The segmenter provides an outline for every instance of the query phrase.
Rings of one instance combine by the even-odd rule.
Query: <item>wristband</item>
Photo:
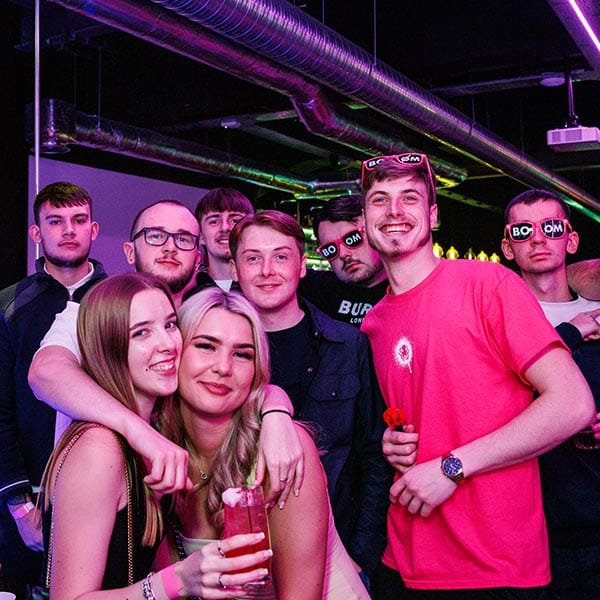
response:
[[[263,417],[271,413],[280,413],[285,414],[292,418],[292,417],[291,413],[287,410],[283,409],[270,409],[265,411],[260,414],[261,420],[265,418]]]
[[[18,508],[11,512],[11,516],[12,515],[14,519],[20,519],[27,515],[30,511],[34,510],[35,506],[33,502],[29,501],[24,504],[20,505]]]
[[[178,598],[183,587],[182,583],[179,577],[175,572],[175,564],[171,564],[171,565],[160,571],[159,575],[161,579],[164,590],[169,600],[173,600]]]

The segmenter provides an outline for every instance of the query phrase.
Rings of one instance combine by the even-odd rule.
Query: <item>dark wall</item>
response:
[[[0,123],[0,165],[1,213],[0,226],[1,235],[0,250],[0,289],[26,276],[26,230],[28,225],[27,204],[27,161],[28,151],[25,144],[24,107],[29,98],[33,98],[33,89],[26,89],[29,81],[34,81],[29,72],[33,69],[32,55],[15,50],[14,46],[20,42],[20,7],[7,5],[2,7],[2,17],[0,21],[0,83],[1,111],[2,117]]]

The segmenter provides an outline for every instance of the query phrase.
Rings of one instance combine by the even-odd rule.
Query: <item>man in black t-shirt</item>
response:
[[[313,230],[318,242],[317,252],[330,263],[332,271],[307,270],[307,274],[300,282],[299,293],[331,317],[359,327],[369,309],[381,299],[385,293],[388,284],[379,253],[369,246],[365,235],[360,196],[352,195],[331,199],[313,218]]]

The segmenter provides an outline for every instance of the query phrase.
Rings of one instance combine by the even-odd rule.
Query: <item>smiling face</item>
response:
[[[437,204],[429,205],[426,184],[419,176],[409,175],[374,182],[365,195],[365,206],[364,211],[366,232],[370,244],[381,256],[383,260],[395,258],[414,253],[432,253],[432,244],[431,231],[437,221]]]
[[[198,249],[184,251],[177,248],[173,238],[169,237],[163,246],[154,246],[145,242],[143,234],[134,241],[125,242],[123,246],[127,261],[131,264],[135,264],[136,271],[152,274],[168,285],[173,294],[181,292],[190,281],[196,268],[199,257]],[[166,202],[153,205],[141,214],[136,225],[136,233],[145,228],[154,228],[163,229],[172,233],[190,233],[194,235],[199,235],[199,226],[194,216],[186,207]]]
[[[300,278],[306,274],[306,257],[300,253],[296,239],[267,226],[251,225],[244,229],[240,236],[233,267],[235,279],[239,281],[243,293],[256,307],[261,315],[274,313],[283,315],[298,310],[297,290]]]
[[[345,283],[357,285],[363,287],[371,287],[385,278],[383,267],[379,253],[370,246],[365,240],[362,244],[353,248],[349,248],[342,243],[338,244],[338,255],[330,263],[332,269],[339,280]],[[353,221],[322,221],[318,227],[318,238],[320,244],[326,244],[330,241],[340,239],[351,231],[364,228],[364,220],[362,216]]]
[[[206,418],[229,418],[248,398],[255,373],[255,346],[252,329],[249,321],[244,316],[230,312],[222,307],[210,308],[201,320],[191,336],[186,335],[186,345],[183,351],[179,372],[179,393],[184,422],[196,415]]]
[[[177,371],[182,345],[182,340],[174,310],[165,293],[158,289],[148,289],[136,293],[131,300],[129,318],[128,368],[134,389],[136,400],[140,406],[140,411],[151,410],[157,397],[166,396],[174,393],[177,387]]]
[[[91,219],[89,205],[55,207],[46,201],[40,208],[39,215],[39,225],[32,225],[29,230],[30,236],[34,242],[41,243],[47,263],[58,268],[78,268],[87,262],[92,242],[98,235],[98,224]]]
[[[224,261],[228,262],[231,257],[231,253],[229,247],[229,235],[234,226],[247,214],[239,211],[232,211],[226,210],[221,212],[215,211],[209,212],[201,217],[200,226],[202,243],[205,245],[208,258],[209,266],[211,260]]]
[[[577,232],[567,230],[567,233],[563,237],[552,239],[545,236],[538,225],[534,225],[531,237],[521,242],[515,242],[505,237],[502,241],[502,249],[505,256],[508,260],[515,260],[524,277],[559,272],[565,269],[566,254],[575,254],[579,240]],[[520,203],[515,204],[510,208],[509,223],[526,222],[537,223],[549,219],[565,219],[566,215],[558,202],[544,199],[530,204]]]

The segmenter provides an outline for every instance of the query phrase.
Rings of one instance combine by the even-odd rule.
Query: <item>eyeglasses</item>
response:
[[[322,244],[316,248],[316,252],[322,256],[325,260],[332,261],[339,255],[339,244],[341,243],[349,249],[353,249],[361,246],[364,242],[364,230],[360,229],[355,229],[335,240]]]
[[[183,251],[192,251],[198,247],[199,240],[199,236],[189,233],[181,233],[179,232],[173,233],[157,228],[142,228],[133,236],[131,241],[134,241],[142,235],[144,236],[144,241],[148,244],[154,246],[163,246],[169,238],[173,238],[173,242],[177,248]]]
[[[433,175],[429,161],[425,154],[417,153],[401,153],[403,154],[377,156],[366,160],[362,162],[361,177],[361,184],[363,183],[367,172],[373,170],[385,160],[393,160],[402,165],[416,169],[424,165],[427,169],[429,183],[432,191],[435,190],[435,184]]]
[[[572,227],[567,219],[548,218],[536,222],[524,221],[507,224],[505,227],[505,234],[514,242],[523,242],[529,240],[534,233],[536,227],[538,227],[546,238],[553,239],[559,239],[564,237],[566,233],[572,231]]]

